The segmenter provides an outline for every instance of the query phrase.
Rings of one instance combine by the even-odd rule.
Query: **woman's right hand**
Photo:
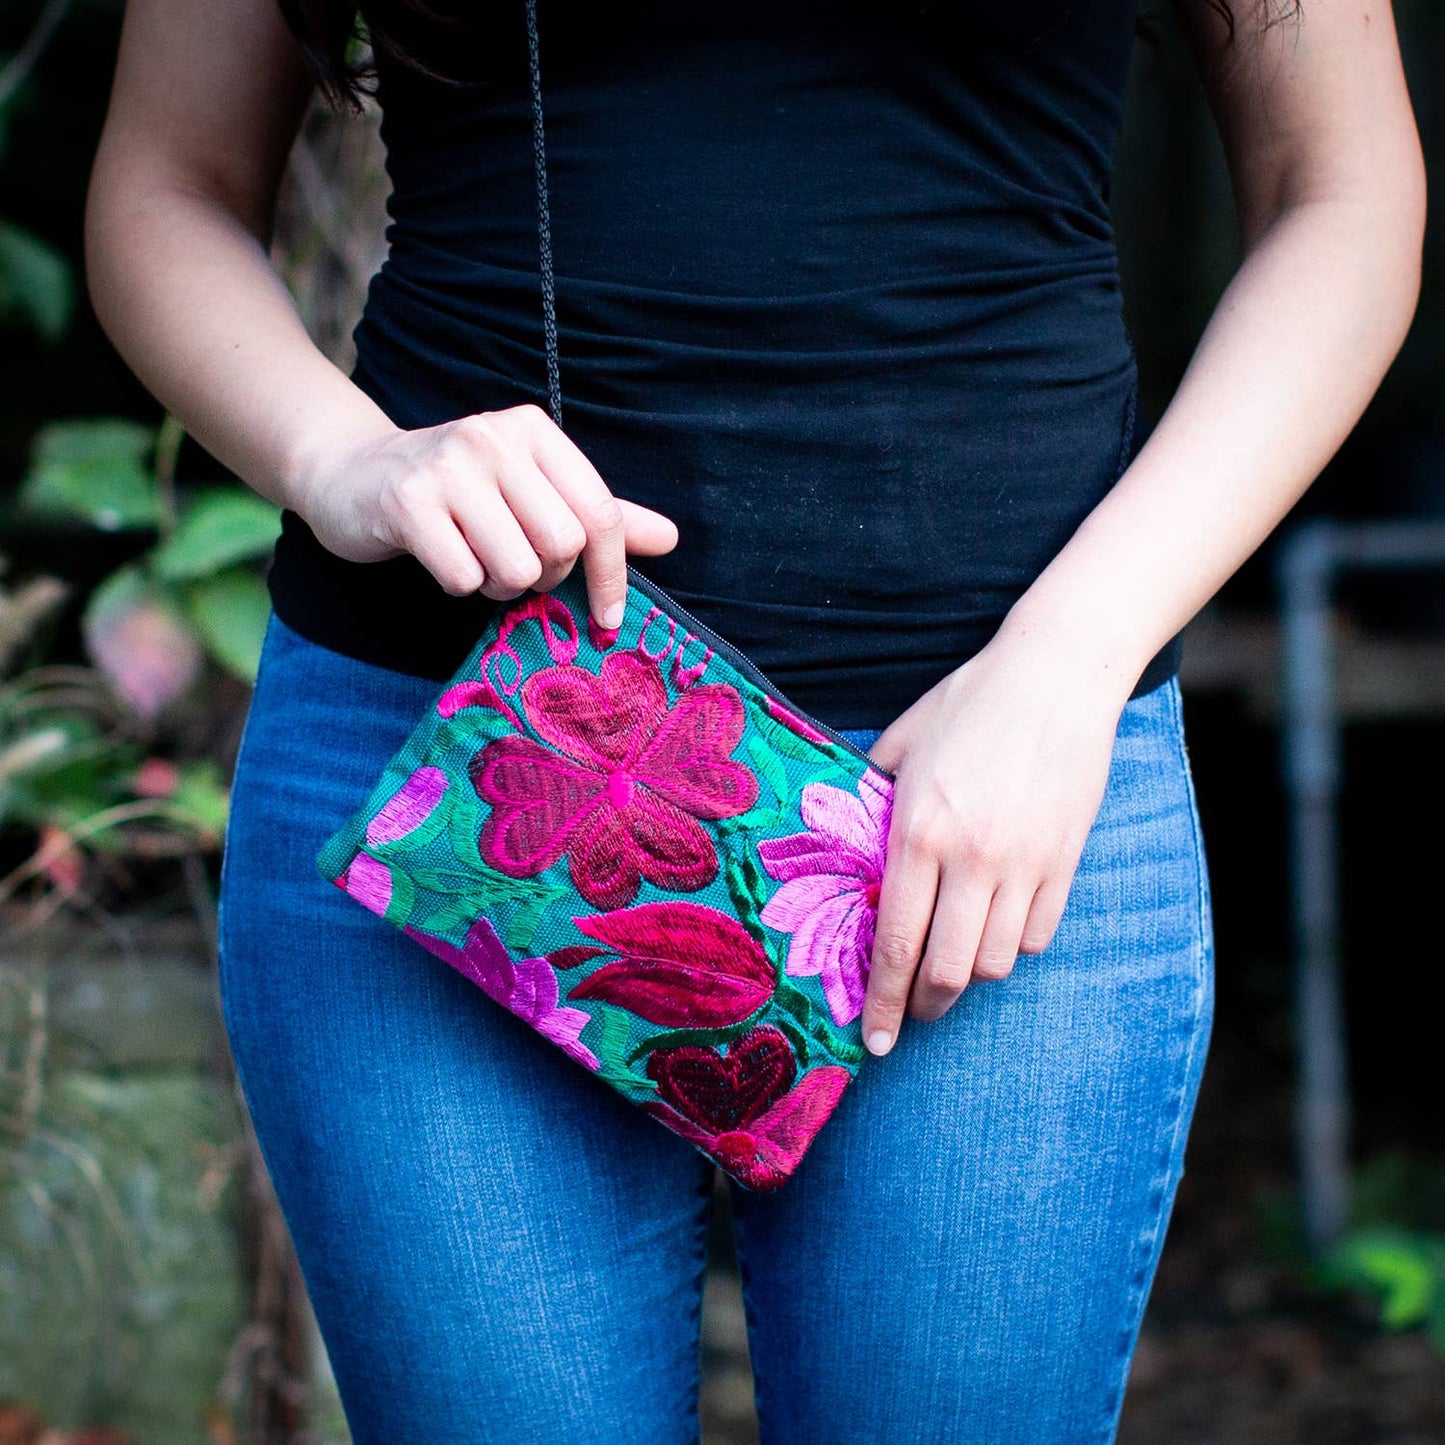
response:
[[[605,628],[620,626],[627,591],[626,554],[658,555],[677,545],[677,525],[660,513],[613,495],[586,456],[540,407],[530,403],[477,413],[431,427],[405,430],[388,423],[359,443],[354,440],[316,455],[293,503],[325,548],[352,562],[380,561],[405,552],[415,556],[448,594],[461,597],[478,591],[498,601],[514,598],[531,588],[548,591],[569,574],[579,554],[583,560],[591,615]]]

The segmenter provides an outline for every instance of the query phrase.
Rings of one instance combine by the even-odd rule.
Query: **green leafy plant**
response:
[[[0,842],[21,860],[0,876],[0,907],[25,894],[32,904],[29,923],[42,921],[64,903],[98,898],[107,876],[124,885],[133,861],[165,858],[193,860],[219,847],[226,817],[227,787],[215,760],[206,756],[174,761],[163,755],[162,740],[118,693],[101,669],[66,665],[29,665],[9,675],[5,670],[64,600],[68,590],[54,578],[38,578],[11,592],[0,584]]]
[[[271,552],[279,530],[279,509],[240,485],[207,485],[180,491],[175,484],[175,463],[184,432],[169,415],[157,429],[117,418],[78,418],[52,422],[36,433],[18,499],[20,508],[34,515],[109,531],[154,531],[155,546],[105,579],[88,600],[82,625],[91,658],[140,716],[151,720],[198,679],[205,655],[243,680],[253,679],[270,604],[263,577],[255,564]]]
[[[1354,1231],[1345,1236],[1328,1254],[1323,1266],[1324,1282],[1335,1289],[1366,1294],[1378,1302],[1380,1325],[1393,1332],[1424,1325],[1436,1347],[1445,1353],[1445,1234],[1381,1227]]]
[[[1383,1329],[1398,1331],[1423,1327],[1439,1351],[1445,1354],[1445,1231],[1439,1227],[1445,1216],[1445,1164],[1390,1152],[1360,1168],[1354,1190],[1352,1227],[1326,1254],[1317,1268],[1317,1281],[1328,1291],[1370,1299]]]

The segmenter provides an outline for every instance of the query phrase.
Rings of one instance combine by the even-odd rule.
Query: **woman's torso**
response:
[[[1130,0],[1038,0],[1033,5],[872,5],[774,0],[701,8],[632,0],[604,7],[539,0],[540,54],[565,428],[616,493],[671,515],[681,535],[671,555],[633,561],[752,658],[802,707],[836,726],[882,726],[985,643],[1010,607],[1118,476],[1132,449],[1138,378],[1124,320],[1107,196],[1134,27]],[[524,0],[508,0],[436,53],[490,77],[486,86],[454,92],[380,57],[379,96],[391,179],[389,250],[357,327],[355,380],[402,427],[546,399]],[[448,597],[412,557],[361,566],[331,556],[290,513],[270,577],[276,609],[294,628],[354,656],[444,680],[462,662],[498,603]],[[1177,660],[1173,645],[1151,664],[1137,691],[1164,679]]]

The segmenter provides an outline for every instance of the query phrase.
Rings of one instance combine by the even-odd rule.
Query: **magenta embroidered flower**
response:
[[[675,1029],[721,1027],[741,1022],[771,999],[776,986],[775,970],[760,944],[740,922],[721,911],[686,900],[670,899],[596,915],[574,917],[573,922],[585,933],[618,957],[596,968],[571,989],[569,998],[601,1000],[629,1010],[652,1023]]]
[[[534,876],[568,853],[571,879],[588,904],[613,909],[633,901],[644,878],[669,892],[695,891],[713,881],[719,870],[715,846],[698,819],[716,820],[745,812],[757,799],[758,783],[750,768],[728,756],[741,740],[746,714],[737,690],[729,684],[698,684],[687,689],[669,707],[666,687],[655,663],[635,648],[608,654],[598,675],[576,665],[554,666],[531,675],[522,686],[523,711],[546,744],[514,734],[490,741],[472,760],[468,772],[480,797],[492,806],[478,840],[486,863],[512,877]]]
[[[809,783],[803,789],[799,811],[809,831],[761,841],[758,852],[768,873],[784,883],[762,909],[760,916],[765,925],[792,935],[785,966],[790,976],[819,975],[832,1018],[841,1026],[859,1017],[864,1002],[891,809],[891,791],[876,786],[866,775],[860,781],[861,797],[822,782]]]
[[[536,957],[514,962],[488,919],[480,918],[473,923],[462,948],[408,925],[403,931],[484,990],[491,998],[513,1012],[582,1064],[594,1071],[600,1068],[600,1060],[578,1037],[590,1016],[583,1010],[559,1005],[559,985],[552,965],[546,958]]]

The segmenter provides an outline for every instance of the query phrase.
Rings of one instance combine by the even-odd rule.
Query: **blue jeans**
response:
[[[240,1079],[294,1241],[357,1444],[508,1441],[526,1445],[676,1445],[697,1439],[700,1315],[714,1166],[440,961],[319,878],[313,859],[323,840],[363,802],[374,779],[439,690],[435,683],[352,660],[304,639],[272,615],[238,760],[222,873],[220,998]],[[772,1445],[926,1442],[966,1445],[1078,1445],[1114,1437],[1129,1364],[1179,1177],[1212,1016],[1212,935],[1207,881],[1176,685],[1172,679],[1123,709],[1107,791],[1053,944],[1001,981],[975,985],[937,1022],[907,1020],[892,1052],[867,1061],[791,1181],[769,1195],[730,1188],[762,1437]]]

